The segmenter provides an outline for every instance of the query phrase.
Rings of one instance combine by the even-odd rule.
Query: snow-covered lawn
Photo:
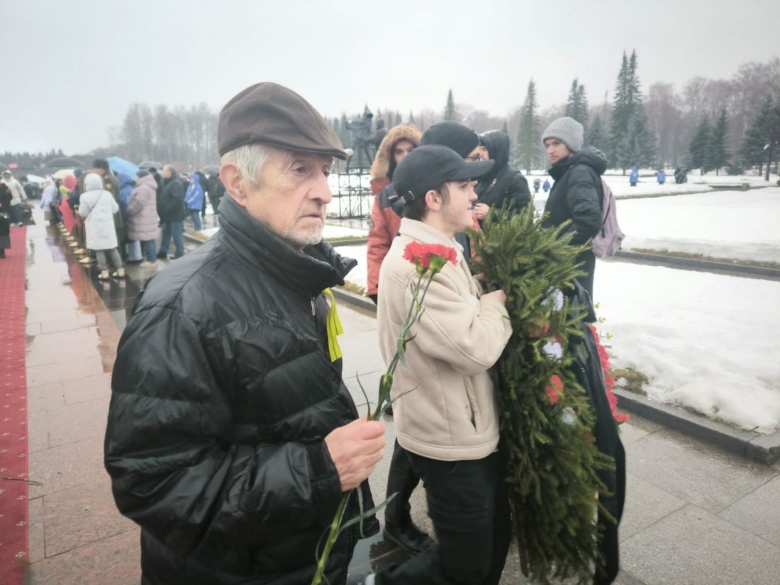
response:
[[[612,334],[610,351],[614,354],[613,367],[632,367],[646,374],[651,381],[645,389],[651,399],[687,406],[740,427],[771,433],[780,429],[780,283],[625,263],[599,261],[596,268],[595,294],[599,307],[599,316],[605,319],[600,331]],[[342,246],[337,251],[360,261],[347,278],[348,282],[366,288],[366,246]]]
[[[651,380],[645,388],[650,398],[664,402],[686,405],[710,416],[718,417],[739,427],[770,433],[780,430],[780,283],[776,282],[621,263],[599,261],[597,265],[595,280],[595,296],[600,306],[598,314],[606,320],[600,327],[603,333],[612,333],[610,352],[614,354],[613,366],[634,368],[646,374]]]
[[[623,243],[623,249],[646,249],[701,254],[712,257],[780,263],[780,188],[775,187],[744,192],[738,191],[717,191],[696,195],[619,201],[617,205],[618,219],[626,238]]]

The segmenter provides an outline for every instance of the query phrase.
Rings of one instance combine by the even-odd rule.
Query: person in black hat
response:
[[[105,443],[105,460],[118,510],[141,526],[142,582],[151,585],[238,583],[296,585],[312,582],[319,542],[333,520],[344,490],[361,489],[364,509],[374,508],[367,479],[385,449],[383,424],[362,420],[343,382],[341,352],[328,324],[330,307],[322,291],[341,284],[356,261],[340,257],[322,238],[326,205],[331,199],[327,181],[333,157],[347,159],[339,140],[322,116],[303,97],[275,83],[259,83],[239,93],[220,112],[217,141],[222,159],[220,174],[227,191],[219,206],[220,231],[206,243],[154,276],[138,299],[118,347]],[[331,584],[343,584],[356,541],[379,532],[374,518],[344,531],[332,548],[325,576]],[[352,497],[345,517],[357,517],[359,498]]]
[[[484,150],[479,136],[476,132],[461,124],[454,122],[442,122],[433,125],[424,132],[421,141],[421,145],[438,145],[445,146],[453,150],[465,160],[472,162],[482,160]],[[465,233],[457,233],[456,240],[464,249],[466,261],[471,263],[471,253],[470,242]],[[473,214],[472,223],[468,228],[479,229],[480,226],[477,217]]]
[[[439,541],[409,561],[369,577],[366,584],[397,585],[460,583],[499,584],[511,538],[510,516],[497,449],[499,437],[498,405],[489,370],[500,356],[511,334],[503,290],[483,294],[478,281],[473,278],[455,235],[471,226],[475,181],[490,170],[494,161],[466,162],[460,154],[444,146],[430,145],[414,149],[398,166],[393,176],[397,193],[406,201],[399,231],[383,263],[380,274],[377,319],[380,348],[386,362],[394,355],[401,325],[405,320],[410,300],[410,287],[417,279],[416,266],[403,257],[406,248],[410,243],[442,245],[457,250],[457,265],[448,263],[434,278],[425,296],[425,312],[408,333],[411,340],[405,352],[405,366],[396,370],[391,393],[394,398],[412,389],[395,403],[394,414],[398,448],[405,450],[414,470],[424,482],[429,513]]]

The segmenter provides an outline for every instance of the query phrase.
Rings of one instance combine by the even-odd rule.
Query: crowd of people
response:
[[[383,423],[361,419],[343,380],[335,302],[326,289],[342,283],[356,261],[341,256],[322,238],[326,207],[332,197],[328,182],[332,159],[348,157],[334,131],[304,98],[275,83],[261,83],[241,91],[222,110],[217,131],[225,196],[220,206],[220,230],[213,238],[149,281],[129,320],[117,352],[105,445],[105,460],[118,510],[142,526],[141,561],[144,583],[310,583],[315,573],[320,543],[346,490],[360,489],[363,509],[375,507],[367,480],[382,457],[385,443]],[[372,169],[375,198],[368,254],[368,294],[376,302],[380,349],[388,361],[397,347],[399,327],[408,311],[409,287],[418,272],[403,256],[408,243],[437,244],[451,248],[456,257],[434,278],[427,293],[424,317],[414,324],[403,365],[393,381],[392,397],[416,389],[395,404],[396,435],[387,486],[388,495],[398,494],[386,508],[384,535],[415,556],[369,577],[366,584],[499,583],[511,538],[507,497],[501,476],[502,454],[498,446],[499,411],[491,372],[511,334],[503,290],[485,291],[471,272],[467,229],[477,229],[491,208],[508,205],[517,211],[531,203],[528,181],[508,164],[509,140],[500,130],[479,135],[463,125],[445,122],[421,133],[410,125],[389,129],[378,148]],[[575,244],[584,243],[601,229],[601,177],[607,162],[600,152],[583,147],[583,127],[568,117],[554,121],[543,135],[555,179],[546,206],[548,225],[568,223]],[[163,223],[163,253],[172,236],[176,244],[185,210],[197,211],[204,189],[196,174],[187,187],[171,167],[165,166],[157,191],[152,179],[140,175],[127,204],[130,218],[151,204],[153,193],[176,206],[156,205]],[[325,572],[328,582],[343,584],[356,541],[379,532],[374,518],[344,529],[331,548]],[[437,541],[412,522],[409,496],[422,480]],[[143,231],[131,233],[149,243],[155,217],[146,212]],[[583,252],[580,259],[590,275],[584,280],[592,292],[593,253]],[[352,499],[343,517],[358,515],[358,499]],[[85,185],[99,192],[107,189],[96,177]]]
[[[208,201],[216,215],[225,190],[217,172],[205,173],[200,169],[186,176],[180,174],[173,165],[165,165],[160,172],[154,166],[138,170],[135,177],[113,172],[107,159],[95,159],[90,170],[77,169],[63,179],[48,177],[38,188],[29,182],[22,183],[7,170],[3,174],[0,197],[0,236],[12,226],[23,226],[23,210],[37,190],[40,194],[40,208],[44,210],[46,220],[52,225],[60,224],[67,213],[75,236],[97,259],[98,279],[125,278],[124,262],[139,263],[141,268],[155,268],[159,259],[167,259],[172,239],[174,246],[174,260],[184,255],[183,231],[185,219],[192,219],[194,231],[201,231]],[[158,252],[156,243],[159,236],[162,241]],[[0,244],[10,246],[5,237]],[[113,270],[109,272],[109,260]]]

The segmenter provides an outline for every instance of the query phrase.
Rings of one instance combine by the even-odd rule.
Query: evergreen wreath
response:
[[[481,232],[469,232],[477,258],[472,266],[474,273],[482,273],[484,284],[505,290],[513,333],[498,363],[498,394],[500,409],[500,447],[505,463],[505,476],[523,573],[537,583],[550,584],[551,580],[572,579],[579,583],[592,583],[605,561],[600,546],[601,534],[596,521],[597,512],[606,513],[596,495],[607,490],[598,473],[614,468],[614,460],[597,449],[594,438],[595,416],[586,392],[578,382],[572,367],[575,360],[570,351],[571,340],[582,336],[580,325],[586,311],[569,305],[561,291],[573,288],[572,282],[579,274],[576,257],[586,248],[571,245],[571,233],[565,234],[568,224],[549,229],[534,219],[533,206],[518,211],[492,210],[484,222]]]

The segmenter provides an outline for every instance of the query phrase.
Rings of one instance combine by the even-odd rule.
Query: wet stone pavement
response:
[[[59,585],[137,585],[140,581],[138,528],[116,511],[102,462],[102,446],[116,345],[144,281],[156,271],[128,265],[128,280],[96,281],[96,271],[81,267],[56,229],[44,227],[39,216],[38,225],[28,227],[27,264],[27,370],[28,378],[30,479],[43,485],[29,485],[29,555],[31,583]],[[727,584],[776,585],[780,580],[780,463],[767,466],[747,461],[634,416],[621,430],[628,456],[628,495],[621,531],[623,569],[617,582],[624,585],[670,585]],[[346,333],[339,339],[344,355],[344,378],[358,406],[365,403],[357,378],[367,388],[375,388],[384,366],[377,347],[375,318],[341,304],[339,311]],[[368,573],[404,559],[404,553],[378,536],[358,544],[350,571],[350,584],[359,583]],[[382,501],[394,436],[392,419],[387,419],[387,453],[370,480],[377,501]],[[431,532],[422,488],[415,490],[411,508],[417,524]],[[515,549],[511,550],[502,583],[528,583],[521,577]]]

